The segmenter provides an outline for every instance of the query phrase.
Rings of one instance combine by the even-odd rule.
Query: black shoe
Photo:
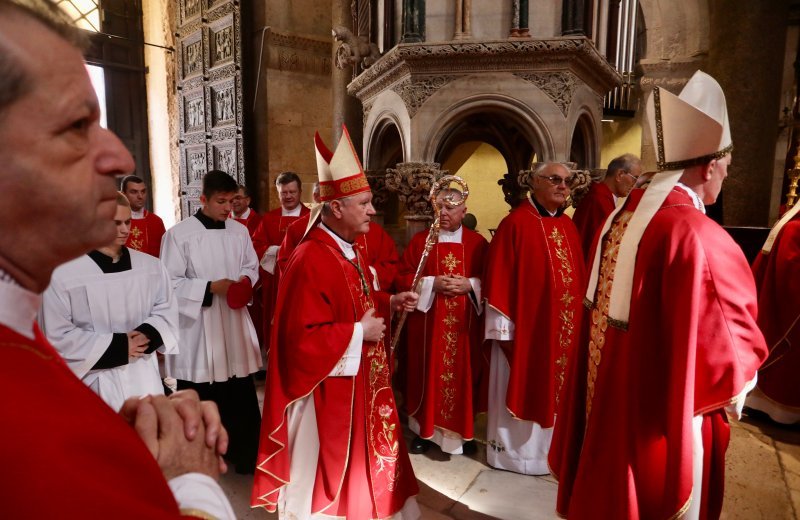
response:
[[[428,451],[430,445],[430,441],[423,439],[417,435],[411,442],[409,452],[413,454],[422,454]]]
[[[465,442],[462,446],[462,450],[464,455],[474,455],[477,451],[477,444],[474,440],[470,440]]]

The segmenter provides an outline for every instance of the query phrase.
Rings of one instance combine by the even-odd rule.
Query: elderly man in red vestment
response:
[[[487,462],[494,467],[525,474],[539,475],[548,473],[547,458],[557,404],[582,313],[582,297],[584,289],[584,267],[579,238],[572,220],[562,213],[571,182],[569,169],[558,163],[542,163],[532,174],[532,190],[527,199],[501,221],[489,248],[484,279],[486,305],[485,338],[492,340],[490,368],[487,434]]]
[[[260,290],[262,306],[262,345],[267,352],[269,350],[274,309],[278,288],[276,268],[276,260],[278,251],[282,243],[289,225],[309,213],[309,209],[301,203],[302,184],[298,175],[293,172],[283,172],[277,176],[275,184],[278,192],[281,206],[264,214],[258,227],[252,237],[255,250],[260,262]]]
[[[390,310],[414,309],[419,295],[409,292],[392,295],[373,291],[368,263],[353,244],[357,236],[367,232],[373,211],[370,188],[345,129],[335,153],[331,155],[317,134],[315,141],[322,200],[320,224],[312,228],[290,258],[280,284],[267,377],[259,454],[251,503],[273,512],[277,507],[286,518],[408,519],[421,517],[415,498],[418,488],[404,442],[391,387],[390,357],[385,340],[384,319],[390,319]]]
[[[635,190],[607,221],[598,237],[586,296],[589,313],[565,383],[549,464],[559,481],[557,513],[568,518],[718,518],[723,498],[725,455],[730,434],[726,412],[736,415],[744,404],[744,395],[755,385],[756,371],[768,353],[764,339],[756,324],[756,297],[752,274],[740,248],[723,229],[704,214],[704,205],[715,202],[730,163],[732,147],[724,95],[716,80],[698,70],[678,96],[656,87],[645,105],[660,168],[647,190]]]
[[[135,164],[120,139],[99,125],[100,108],[80,50],[85,41],[53,1],[4,1],[0,2],[0,153],[0,313],[0,403],[5,419],[0,435],[2,469],[8,476],[4,481],[0,509],[4,518],[135,518],[164,519],[184,516],[233,518],[233,513],[216,481],[220,470],[217,448],[224,451],[227,440],[214,404],[201,404],[194,392],[127,400],[118,415],[72,373],[35,324],[35,317],[55,267],[111,241],[115,235],[116,177],[130,172]]]
[[[250,207],[251,201],[251,197],[249,189],[243,185],[239,185],[239,190],[232,200],[232,209],[230,217],[236,220],[247,227],[252,239],[262,219],[260,214]]]
[[[165,233],[165,227],[161,218],[145,209],[147,187],[142,179],[134,175],[129,175],[122,179],[121,188],[122,192],[130,202],[132,215],[130,233],[125,247],[149,254],[152,256],[159,257],[162,238]]]
[[[599,182],[592,183],[587,194],[580,201],[572,217],[579,234],[586,265],[589,261],[590,250],[595,236],[607,218],[614,210],[619,199],[627,196],[637,183],[642,173],[640,159],[632,154],[625,154],[612,160],[609,164],[604,179]]]
[[[758,291],[758,322],[770,350],[769,358],[759,371],[757,388],[747,397],[746,406],[767,413],[774,421],[785,424],[794,424],[800,422],[800,386],[797,378],[800,368],[800,205],[795,205],[775,225],[761,251],[752,265]]]
[[[397,272],[399,259],[395,242],[379,224],[371,221],[368,233],[358,236],[355,243],[361,253],[368,261],[373,278],[373,289],[386,291],[392,289]],[[277,255],[277,266],[278,276],[281,275],[292,253],[306,233],[311,215],[309,214],[292,223],[287,230],[286,235]],[[315,182],[314,201],[319,204],[319,184]]]
[[[462,226],[467,205],[449,206],[445,199],[448,195],[459,200],[462,194],[455,189],[439,194],[441,210],[441,225],[437,243],[431,249],[420,283],[420,301],[415,312],[408,319],[406,408],[409,415],[409,428],[418,435],[411,443],[411,453],[426,452],[431,441],[439,446],[443,452],[453,454],[474,451],[473,426],[475,410],[474,390],[481,372],[482,323],[478,320],[482,310],[481,282],[488,243],[481,235]],[[425,247],[429,231],[421,231],[413,237],[404,252],[397,283],[399,288],[409,289]]]

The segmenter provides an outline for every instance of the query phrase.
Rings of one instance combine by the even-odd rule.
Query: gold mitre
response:
[[[699,70],[692,77],[678,96],[656,86],[646,104],[646,112],[657,154],[658,171],[669,171],[682,170],[691,166],[707,163],[711,160],[721,158],[732,151],[732,144],[725,97],[720,85],[709,75]]]
[[[343,124],[341,137],[334,153],[331,153],[322,140],[318,132],[315,133],[315,149],[320,188],[320,201],[326,202],[351,196],[363,192],[370,191],[370,187],[346,127]]]

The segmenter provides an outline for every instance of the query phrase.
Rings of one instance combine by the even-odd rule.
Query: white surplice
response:
[[[208,283],[220,279],[238,280],[243,276],[248,277],[254,287],[258,279],[258,261],[247,227],[232,219],[224,221],[224,229],[207,229],[197,217],[193,216],[182,221],[167,231],[163,238],[160,256],[171,278],[179,308],[180,354],[167,358],[166,367],[167,375],[174,378],[199,383],[227,381],[230,377],[245,377],[259,370],[262,364],[256,332],[247,308],[230,309],[224,296],[213,295],[211,306],[202,307]]]
[[[155,351],[117,367],[93,370],[92,368],[110,346],[114,333],[126,333],[145,323],[156,329],[165,343],[157,350],[171,358],[178,350],[177,330],[178,318],[177,304],[173,297],[169,276],[160,261],[152,256],[130,249],[131,270],[106,274],[87,254],[57,268],[45,293],[39,318],[42,329],[76,375],[114,409],[118,410],[128,397],[150,394],[164,394]]]

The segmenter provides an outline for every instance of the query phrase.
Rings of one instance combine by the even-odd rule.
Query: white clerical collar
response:
[[[697,193],[693,190],[684,184],[679,181],[676,183],[676,187],[679,187],[689,195],[693,202],[695,207],[704,214],[706,213],[705,206]]]
[[[34,339],[33,328],[37,313],[41,305],[42,295],[27,290],[18,285],[8,274],[0,269],[0,323],[16,332],[30,339]]]
[[[251,210],[248,206],[242,215],[237,217],[233,211],[231,212],[230,217],[236,219],[245,219],[249,218],[249,217]]]
[[[145,211],[143,207],[142,209],[138,211],[134,211],[132,210],[131,214],[131,218],[134,219],[144,219],[145,217],[144,212],[145,214]]]
[[[354,250],[354,245],[346,241],[340,237],[327,226],[323,223],[321,223],[320,226],[323,230],[331,236],[340,248],[343,253],[348,260],[352,260],[356,258],[356,254]]]
[[[463,234],[463,226],[459,226],[459,228],[454,231],[440,230],[439,234],[438,243],[461,243]]]
[[[301,208],[302,208],[302,204],[298,204],[294,209],[290,210],[286,210],[286,209],[282,207],[282,216],[290,216],[295,217],[300,216]]]

